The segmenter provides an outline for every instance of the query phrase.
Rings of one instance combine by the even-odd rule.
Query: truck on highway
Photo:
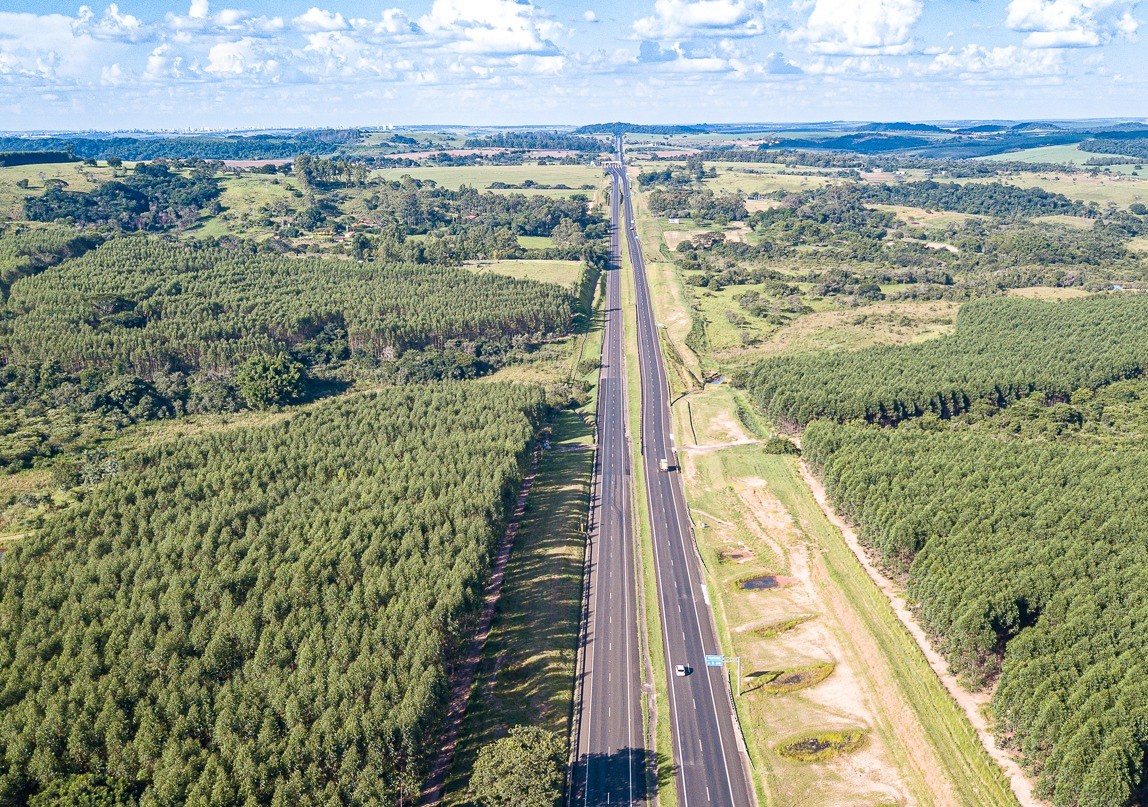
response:
[[[664,458],[660,458],[658,463],[660,471],[668,471],[670,467],[669,464],[668,459]]]

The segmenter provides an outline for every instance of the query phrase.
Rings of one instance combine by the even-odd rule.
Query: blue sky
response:
[[[56,0],[0,0],[0,129],[100,129],[460,123],[467,124],[572,124],[609,120],[695,122],[1148,116],[1148,45],[1142,37],[1148,1],[1130,0],[637,0],[611,3],[592,0],[287,0],[128,0],[106,5],[84,5]]]

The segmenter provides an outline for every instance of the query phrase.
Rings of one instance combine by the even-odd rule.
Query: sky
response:
[[[52,0],[0,0],[0,130],[108,130],[443,124],[488,125],[560,125],[619,120],[668,123],[851,120],[920,120],[1133,117],[1148,116],[1148,0],[631,0],[623,3],[586,0],[127,0],[102,6]]]

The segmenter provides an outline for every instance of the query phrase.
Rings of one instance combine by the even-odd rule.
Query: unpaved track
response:
[[[925,632],[910,612],[906,600],[891,580],[873,565],[861,544],[855,530],[838,515],[829,504],[824,487],[803,460],[800,464],[801,475],[827,519],[840,530],[847,544],[875,584],[887,598],[896,616],[909,632],[948,691],[965,713],[989,755],[999,764],[1009,781],[1011,789],[1022,807],[1047,807],[1047,803],[1037,798],[1033,792],[1033,784],[1010,754],[999,746],[989,728],[981,709],[990,699],[987,693],[972,693],[964,689],[950,670],[946,661],[932,646]]]
[[[491,576],[485,590],[482,610],[476,632],[468,647],[464,661],[456,672],[442,738],[443,743],[422,789],[421,804],[430,806],[440,804],[444,793],[446,778],[453,760],[475,677],[491,627],[507,565],[538,467],[538,454],[534,453],[529,471],[524,478],[514,510],[494,559]]]

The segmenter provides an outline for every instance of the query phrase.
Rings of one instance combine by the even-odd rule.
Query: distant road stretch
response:
[[[753,803],[747,779],[745,759],[734,723],[726,670],[706,667],[706,654],[721,654],[692,536],[682,483],[676,465],[666,372],[646,277],[646,269],[636,229],[628,178],[623,167],[613,172],[623,191],[624,229],[635,278],[638,346],[641,381],[642,456],[652,527],[659,605],[664,644],[678,796],[681,807],[708,805],[747,807]],[[682,664],[690,670],[686,676],[676,676],[675,667]],[[670,470],[659,468],[664,458]],[[619,163],[623,156],[619,141]]]
[[[576,753],[568,803],[577,806],[646,804],[648,755],[644,742],[641,671],[632,512],[630,447],[626,430],[626,381],[624,369],[623,318],[620,309],[620,179],[613,174],[611,201],[611,265],[606,275],[605,322],[597,417],[598,458],[595,472],[589,539],[588,607],[585,615],[581,693],[576,716]]]

